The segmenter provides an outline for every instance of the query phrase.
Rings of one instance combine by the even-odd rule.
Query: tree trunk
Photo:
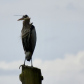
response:
[[[20,80],[22,83],[23,84],[43,84],[41,83],[43,79],[43,76],[41,74],[41,70],[35,67],[25,66],[22,65],[22,72],[19,76]]]

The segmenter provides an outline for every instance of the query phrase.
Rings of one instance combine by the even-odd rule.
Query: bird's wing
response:
[[[31,36],[30,40],[31,38],[31,42],[32,54],[35,48],[36,42],[36,31],[34,26],[32,24],[31,31]]]

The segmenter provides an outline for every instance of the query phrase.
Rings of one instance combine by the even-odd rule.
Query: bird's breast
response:
[[[30,25],[28,26],[23,26],[21,33],[21,37],[23,38],[27,36],[29,33],[30,35]]]

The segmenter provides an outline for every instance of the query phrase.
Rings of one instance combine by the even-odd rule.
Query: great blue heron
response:
[[[29,61],[31,60],[31,66],[33,66],[32,61],[32,56],[35,48],[36,42],[36,31],[34,25],[33,26],[31,22],[30,24],[30,19],[28,15],[23,15],[23,17],[19,19],[18,20],[18,21],[23,20],[23,26],[21,32],[21,36],[24,52],[25,50],[25,57],[24,64],[25,66],[25,62],[26,60]]]

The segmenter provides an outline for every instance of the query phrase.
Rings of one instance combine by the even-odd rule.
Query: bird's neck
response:
[[[22,38],[27,34],[31,31],[30,30],[32,23],[30,25],[30,21],[31,20],[27,19],[23,21],[23,26],[21,31],[22,35],[21,34]]]
[[[30,19],[27,19],[23,21],[23,26],[26,26],[30,24]]]

